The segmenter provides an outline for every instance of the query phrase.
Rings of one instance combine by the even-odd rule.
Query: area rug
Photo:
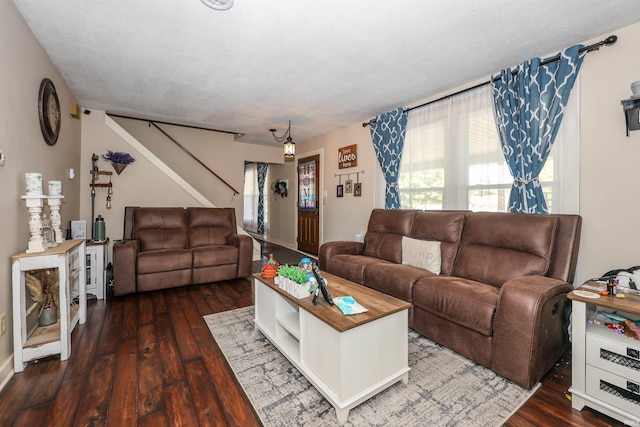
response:
[[[494,373],[409,329],[409,384],[399,382],[350,411],[346,426],[500,426],[534,393],[539,384],[531,390],[526,390]],[[210,315],[204,317],[215,339],[259,416],[264,426],[339,426],[334,409],[324,398],[270,342],[264,335],[254,329],[254,306]]]

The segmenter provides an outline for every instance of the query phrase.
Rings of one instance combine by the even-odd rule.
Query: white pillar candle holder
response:
[[[42,252],[46,249],[44,243],[42,233],[42,216],[41,216],[43,204],[43,200],[47,196],[39,195],[26,195],[20,197],[26,201],[29,214],[29,230],[31,235],[26,252],[29,253]]]
[[[53,242],[56,245],[62,243],[64,240],[61,228],[61,217],[60,212],[61,202],[64,196],[60,195],[49,195],[47,198],[47,203],[50,209],[50,215],[51,227],[54,235]]]

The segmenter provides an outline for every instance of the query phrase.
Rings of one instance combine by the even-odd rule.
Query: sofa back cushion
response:
[[[416,239],[440,242],[441,262],[441,274],[446,275],[451,275],[453,264],[455,259],[466,220],[469,212],[465,211],[418,211],[415,215],[409,237]]]
[[[133,214],[133,238],[138,240],[140,251],[144,251],[164,249],[186,249],[188,243],[186,210],[183,208],[136,208]]]
[[[414,210],[392,210],[374,209],[371,214],[368,225],[368,229],[364,241],[365,245],[364,250],[364,255],[367,256],[377,258],[400,264],[402,263],[402,237],[409,235],[416,211]]]
[[[514,277],[530,275],[547,275],[551,262],[558,225],[558,218],[546,215],[480,212],[470,214],[463,232],[460,246],[453,270],[453,275],[493,285],[499,287],[506,281]]]
[[[236,232],[235,212],[234,208],[188,208],[189,248],[204,246],[219,245],[224,245],[228,244],[228,237]]]

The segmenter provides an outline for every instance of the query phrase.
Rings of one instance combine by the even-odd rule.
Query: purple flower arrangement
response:
[[[135,162],[135,159],[129,154],[125,152],[114,152],[110,150],[107,150],[107,153],[102,155],[101,158],[112,163],[129,164]]]

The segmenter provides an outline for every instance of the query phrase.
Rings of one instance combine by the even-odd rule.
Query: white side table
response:
[[[640,297],[627,294],[623,300],[609,296],[594,299],[577,295],[574,290],[567,295],[573,302],[572,333],[572,385],[569,390],[572,394],[572,407],[578,411],[587,406],[627,424],[636,425],[640,424],[640,341],[616,333],[603,324],[595,324],[589,322],[597,310],[617,313],[633,320],[640,318]]]
[[[78,323],[84,324],[86,320],[86,282],[84,265],[85,257],[85,240],[68,240],[55,247],[36,253],[20,253],[12,257],[13,324],[14,334],[14,369],[16,373],[23,371],[28,361],[60,353],[61,360],[67,360],[71,353],[71,333]],[[59,296],[58,321],[52,325],[44,326],[30,326],[32,322],[27,322],[28,315],[34,311],[32,307],[27,307],[27,290],[25,284],[25,273],[32,270],[55,269],[59,270]],[[77,304],[73,301],[77,295]]]

